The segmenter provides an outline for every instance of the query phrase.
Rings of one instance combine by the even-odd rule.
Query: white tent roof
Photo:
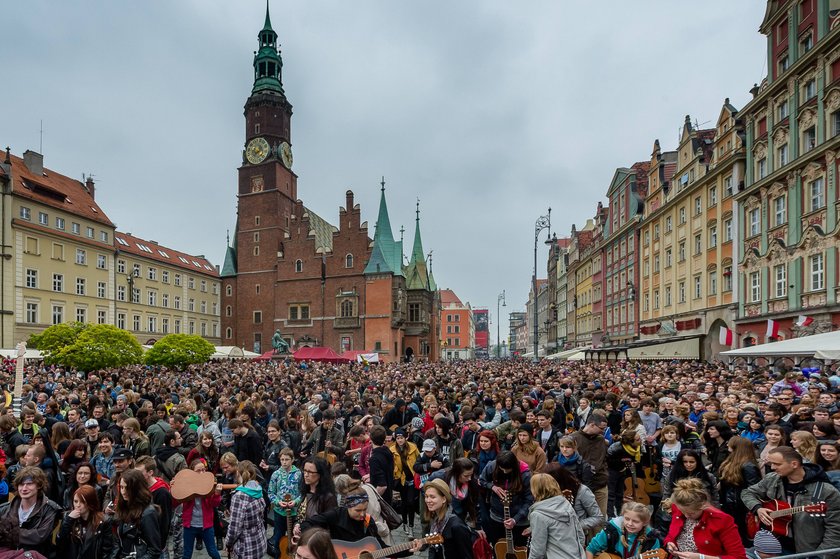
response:
[[[553,360],[565,360],[570,358],[578,353],[592,348],[591,344],[583,347],[577,347],[566,350],[549,355],[546,359]]]
[[[790,339],[786,340],[721,352],[721,356],[732,357],[789,356],[813,356],[819,359],[840,359],[840,331],[826,333]]]
[[[42,359],[42,355],[39,350],[27,348],[24,354],[24,360],[31,359]],[[10,349],[0,349],[0,354],[3,358],[12,359],[16,359],[18,354],[17,349],[14,348]]]
[[[677,359],[688,360],[698,360],[700,356],[699,337],[690,337],[676,340],[667,340],[654,344],[635,346],[630,346],[627,350],[627,356],[628,360],[673,360]]]

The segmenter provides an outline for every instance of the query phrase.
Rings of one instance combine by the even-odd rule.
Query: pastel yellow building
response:
[[[75,321],[94,324],[113,324],[132,331],[143,344],[169,332],[181,331],[202,334],[213,344],[219,341],[219,282],[217,269],[203,258],[195,257],[117,232],[114,224],[95,200],[95,182],[89,178],[83,183],[44,168],[42,155],[29,150],[19,159],[7,151],[0,166],[0,212],[2,216],[0,272],[0,347],[8,348],[51,325]],[[129,276],[136,289],[141,289],[139,302],[129,303],[126,290]],[[180,296],[178,309],[173,301]],[[165,284],[163,276],[172,279]]]

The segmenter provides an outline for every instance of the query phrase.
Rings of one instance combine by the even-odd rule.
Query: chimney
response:
[[[38,176],[43,176],[43,155],[40,154],[31,150],[26,150],[23,155],[25,165],[29,170],[29,171]]]
[[[6,148],[5,157],[4,163],[8,165],[9,164],[11,164],[10,153],[10,147],[7,146]]]
[[[86,178],[85,185],[85,187],[90,195],[92,199],[95,199],[95,183],[91,175]]]
[[[346,210],[349,212],[353,210],[354,198],[354,194],[351,190],[347,190],[346,193]]]

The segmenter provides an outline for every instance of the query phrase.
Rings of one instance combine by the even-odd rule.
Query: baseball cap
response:
[[[99,422],[95,419],[89,419],[85,422],[84,427],[87,428],[98,428],[99,426]]]
[[[424,452],[427,451],[431,451],[436,450],[437,447],[435,441],[432,439],[426,439],[423,444],[422,449]]]

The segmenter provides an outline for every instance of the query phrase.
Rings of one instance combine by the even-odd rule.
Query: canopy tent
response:
[[[584,360],[586,355],[584,350],[582,349],[584,348],[579,348],[576,352],[566,358],[565,360],[570,361],[580,361]]]
[[[591,349],[593,347],[590,345],[582,347],[578,347],[566,350],[552,354],[546,357],[546,359],[551,360],[581,360],[579,359],[570,359],[578,353]]]
[[[248,351],[236,346],[216,346],[214,354],[211,355],[210,359],[253,359],[259,357],[259,354],[254,352]]]
[[[43,359],[42,353],[39,350],[26,348],[24,355],[24,360],[28,360],[33,359],[38,360]],[[0,349],[0,357],[7,359],[16,359],[18,353],[17,349],[11,348],[13,349]]]
[[[348,361],[361,363],[365,362],[370,363],[379,363],[379,354],[375,352],[371,352],[363,350],[351,350],[343,352],[340,356]]]
[[[700,335],[691,337],[636,346],[628,346],[626,351],[628,360],[700,360]]]
[[[773,357],[797,356],[802,357],[812,356],[818,359],[831,360],[840,359],[840,331],[825,333],[789,339],[721,352],[721,355],[732,358]]]
[[[301,361],[306,360],[333,363],[338,363],[347,362],[348,359],[337,354],[335,351],[328,347],[302,347],[293,353],[294,360]]]

